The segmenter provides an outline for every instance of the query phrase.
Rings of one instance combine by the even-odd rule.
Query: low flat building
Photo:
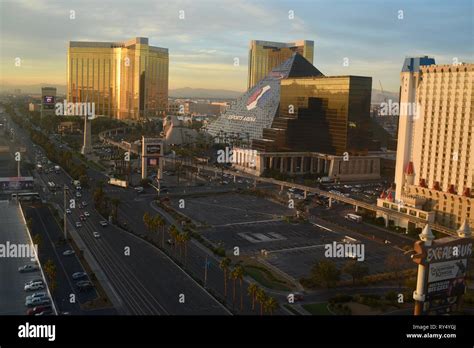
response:
[[[233,147],[233,157],[234,161],[233,166],[237,169],[250,174],[260,176],[274,172],[292,176],[300,175],[313,174],[329,178],[336,181],[348,181],[371,180],[380,179],[380,158],[376,156],[350,156],[348,159],[344,156],[331,155],[315,152],[261,152],[257,150],[253,150]]]

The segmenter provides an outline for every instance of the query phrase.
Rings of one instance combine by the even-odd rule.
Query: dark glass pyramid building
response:
[[[229,139],[240,139],[244,141],[249,141],[262,138],[263,128],[270,128],[277,113],[280,101],[280,81],[285,78],[300,77],[323,76],[321,72],[303,57],[296,52],[293,56],[279,66],[275,68],[263,79],[245,93],[238,99],[216,120],[208,126],[207,130],[210,135],[215,138],[215,142],[229,142]]]

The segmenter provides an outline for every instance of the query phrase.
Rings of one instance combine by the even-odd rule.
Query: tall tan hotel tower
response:
[[[426,212],[435,212],[435,222],[451,228],[458,228],[467,220],[470,226],[474,226],[474,200],[473,196],[474,176],[474,64],[435,65],[433,58],[421,57],[419,58],[407,58],[401,74],[400,103],[400,112],[395,180],[396,186],[394,201],[405,205],[405,212],[415,202]]]

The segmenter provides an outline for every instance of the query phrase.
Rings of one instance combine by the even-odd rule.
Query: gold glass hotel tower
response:
[[[314,41],[302,40],[287,43],[253,40],[250,43],[248,73],[248,90],[255,85],[262,79],[269,74],[272,69],[278,66],[291,57],[296,51],[313,65]]]
[[[67,102],[95,102],[95,114],[108,116],[123,120],[137,120],[144,117],[164,115],[167,107],[168,91],[168,78],[169,60],[168,49],[150,46],[147,38],[137,38],[124,42],[69,42],[67,69]]]

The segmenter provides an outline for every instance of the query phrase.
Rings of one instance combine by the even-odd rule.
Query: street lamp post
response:
[[[67,214],[66,210],[67,204],[67,191],[68,189],[66,184],[64,184],[63,195],[64,197],[63,202],[63,212],[64,234],[64,238],[66,242],[67,240]]]

